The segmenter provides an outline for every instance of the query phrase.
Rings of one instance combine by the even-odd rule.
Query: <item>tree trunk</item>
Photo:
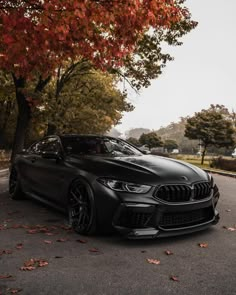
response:
[[[205,145],[202,153],[201,164],[202,166],[204,163],[204,159],[206,151],[206,147],[207,148]]]
[[[6,100],[1,103],[0,104],[1,109],[2,113],[2,116],[0,126],[0,149],[3,148],[3,149],[6,148],[6,139],[5,134],[9,119],[11,115],[12,111],[14,108],[14,103],[9,96]]]
[[[17,79],[14,75],[13,77],[15,86],[16,97],[18,108],[18,113],[16,129],[14,137],[13,145],[12,149],[11,162],[13,162],[17,153],[21,152],[23,150],[25,141],[25,136],[28,129],[31,117],[31,110],[29,106],[25,96],[22,90],[25,86],[25,81],[22,77]]]

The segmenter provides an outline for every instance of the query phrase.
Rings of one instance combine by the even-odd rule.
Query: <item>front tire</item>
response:
[[[11,171],[9,179],[9,194],[11,199],[15,200],[19,200],[24,199],[24,195],[22,191],[20,182],[17,171],[16,170],[14,166],[11,170]]]
[[[76,232],[80,234],[86,235],[90,235],[96,233],[96,216],[93,191],[87,182],[83,180],[76,180],[72,185],[69,192],[68,203],[68,207],[69,223]]]

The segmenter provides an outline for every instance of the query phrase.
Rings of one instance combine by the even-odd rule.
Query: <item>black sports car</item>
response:
[[[98,230],[105,231],[115,229],[129,237],[153,238],[161,236],[169,236],[188,233],[204,229],[218,222],[219,216],[216,207],[219,197],[219,191],[211,176],[197,167],[172,159],[151,155],[144,154],[136,148],[123,140],[106,136],[88,135],[66,135],[56,136],[47,137],[33,144],[28,150],[18,154],[12,166],[9,184],[9,191],[12,199],[20,199],[24,194],[39,200],[68,213],[70,223],[76,232],[83,234],[91,234]]]

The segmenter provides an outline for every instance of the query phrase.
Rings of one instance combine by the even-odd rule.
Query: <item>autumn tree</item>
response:
[[[123,112],[127,112],[133,110],[133,106],[126,101],[126,93],[121,92],[117,87],[115,76],[96,70],[87,68],[87,72],[83,71],[79,66],[71,75],[67,76],[70,66],[65,69],[60,68],[60,73],[53,77],[41,96],[41,103],[35,106],[33,111],[34,115],[29,126],[29,131],[26,137],[26,144],[28,145],[34,141],[45,135],[49,135],[50,131],[54,133],[90,133],[103,134],[109,131],[113,125],[119,124]],[[7,126],[4,131],[7,139],[7,143],[12,142],[12,130],[13,132],[12,119],[16,119],[16,108],[11,111],[11,118],[7,120]],[[3,98],[7,96],[9,89],[2,89]],[[0,114],[4,115],[6,111],[4,108],[0,108]],[[1,119],[5,116],[0,116]]]
[[[151,148],[159,147],[163,146],[163,143],[160,137],[154,132],[149,132],[151,133],[142,134],[139,139],[139,142],[143,145],[147,145],[150,151]]]
[[[9,133],[7,133],[9,125],[9,124],[12,125],[12,119],[16,119],[15,113],[15,109],[14,90],[14,86],[11,79],[10,75],[7,74],[2,71],[0,71],[0,149],[6,146],[9,141]]]
[[[118,72],[122,65],[126,64],[127,72],[120,71],[120,75],[130,75],[134,80],[139,79],[144,86],[142,75],[151,78],[155,76],[155,72],[149,64],[157,64],[160,56],[157,44],[162,38],[166,38],[169,43],[178,43],[176,40],[196,25],[190,21],[190,14],[184,6],[182,0],[129,0],[125,1],[83,0],[47,0],[43,1],[29,0],[0,0],[0,69],[11,74],[14,83],[18,112],[17,125],[13,149],[13,155],[24,147],[25,134],[32,116],[32,106],[34,107],[42,91],[49,82],[55,71],[65,61],[69,60],[76,61],[79,57],[88,60],[95,68],[106,69],[111,69]],[[149,52],[149,47],[141,47],[145,42],[144,35],[157,47]],[[141,65],[136,58],[132,55],[138,47],[140,52],[139,56],[143,57],[144,63]],[[28,92],[27,88],[29,81],[34,79],[35,83],[33,91]],[[156,35],[152,40],[152,30]],[[156,37],[159,31],[160,37],[157,41]]]
[[[133,145],[138,146],[140,146],[140,142],[137,138],[131,137],[130,137],[127,139],[126,140]]]
[[[139,139],[142,134],[145,133],[150,133],[151,131],[150,129],[144,128],[135,128],[128,130],[125,134],[127,139],[128,138],[132,138]]]
[[[79,67],[70,77],[70,79],[58,91],[58,85],[61,85],[63,74],[59,78],[59,74],[50,83],[49,91],[45,97],[43,105],[44,129],[45,131],[47,128],[47,122],[51,122],[52,133],[90,133],[103,134],[109,130],[110,130],[113,125],[117,125],[122,117],[122,112],[128,112],[133,110],[133,106],[126,101],[126,94],[121,92],[117,87],[114,76],[97,70],[91,69],[82,74],[82,70]]]
[[[202,155],[201,164],[203,164],[205,155],[208,147],[211,146],[224,147],[228,147],[233,146],[234,142],[234,138],[233,138],[235,130],[234,129],[232,119],[230,118],[230,114],[227,108],[222,105],[211,105],[209,109],[204,109],[200,112],[196,112],[194,116],[187,119],[186,127],[185,132],[185,136],[191,139],[196,139],[200,140],[203,148]]]
[[[178,147],[178,145],[176,141],[171,139],[167,139],[166,141],[165,139],[163,146],[167,151],[168,153],[172,151],[173,149],[177,149]]]

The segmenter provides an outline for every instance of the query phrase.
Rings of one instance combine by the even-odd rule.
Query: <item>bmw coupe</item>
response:
[[[219,214],[216,209],[219,196],[219,192],[212,176],[197,167],[174,159],[161,157],[144,153],[134,146],[123,140],[107,136],[87,135],[76,135],[49,136],[31,145],[28,149],[17,155],[11,169],[9,181],[9,194],[12,199],[19,199],[26,195],[41,201],[68,214],[69,222],[75,231],[81,234],[92,234],[98,231],[108,231],[115,229],[129,238],[152,238],[190,233],[205,229],[219,221]]]

